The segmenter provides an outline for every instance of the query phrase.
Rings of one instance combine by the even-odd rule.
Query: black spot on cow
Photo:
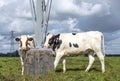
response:
[[[54,51],[56,48],[59,49],[62,43],[62,40],[58,40],[54,46]]]
[[[60,34],[56,35],[54,35],[50,38],[48,43],[51,45],[56,43],[59,39]]]
[[[48,42],[50,46],[54,43],[54,34],[49,40],[49,42]]]
[[[52,46],[53,44],[53,51],[55,51],[56,47],[58,50],[58,47],[59,49],[62,42],[63,41],[59,39],[60,35],[61,34],[56,34],[58,35],[53,35],[49,40],[49,45]]]
[[[76,33],[72,33],[72,35],[76,35]]]
[[[60,36],[60,34],[55,35],[56,38],[59,38]]]
[[[72,45],[75,47],[78,48],[79,46],[77,43]]]
[[[69,43],[69,47],[72,47],[72,45],[73,44]]]

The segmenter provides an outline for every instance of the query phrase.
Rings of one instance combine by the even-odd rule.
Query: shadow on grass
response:
[[[102,71],[96,68],[91,68],[88,72],[94,71],[99,72],[100,72]]]
[[[67,72],[71,71],[75,71],[73,72],[78,71],[85,71],[85,68],[70,68],[66,69]],[[87,72],[95,71],[96,72],[101,72],[101,70],[94,68],[90,68],[91,69]],[[63,70],[62,69],[58,69],[54,72],[63,72]]]
[[[86,69],[74,68],[70,68],[66,69],[67,72],[72,71],[79,71],[84,70]],[[57,69],[56,72],[63,72],[63,70],[61,69]]]

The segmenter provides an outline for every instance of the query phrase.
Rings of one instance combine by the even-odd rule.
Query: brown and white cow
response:
[[[18,49],[20,57],[22,66],[22,76],[24,73],[24,64],[25,56],[27,55],[25,55],[28,50],[30,50],[30,49],[35,47],[35,45],[33,37],[26,35],[21,35],[21,36],[14,39],[18,42],[19,42],[19,51]]]
[[[63,72],[67,71],[66,70],[66,66],[65,65],[66,61],[64,56],[70,54],[84,54],[84,52],[88,52],[89,54],[89,62],[88,66],[85,71],[88,72],[94,61],[94,57],[93,55],[95,52],[98,57],[101,63],[102,69],[103,74],[105,71],[104,58],[105,54],[102,52],[101,48],[105,49],[104,48],[104,37],[102,33],[98,31],[88,31],[90,32],[76,33],[63,33],[56,35],[55,35],[48,33],[47,37],[46,35],[46,40],[44,44],[44,47],[48,48],[52,48],[53,50],[56,54],[55,60],[54,63],[54,67],[55,69],[58,64],[60,59],[63,58]]]

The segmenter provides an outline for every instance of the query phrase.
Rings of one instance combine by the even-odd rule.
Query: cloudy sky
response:
[[[52,6],[49,24],[48,32],[54,33],[54,34],[66,32],[76,32],[95,31],[102,31],[105,36],[105,41],[106,53],[116,54],[114,53],[120,54],[120,11],[120,4],[119,6],[120,0],[53,0],[52,2]],[[10,35],[10,31],[15,31],[14,34],[15,37],[23,34],[34,34],[34,28],[32,20],[30,5],[29,0],[0,0],[0,43],[0,52],[5,52],[10,51],[10,40],[11,36]],[[15,49],[17,49],[18,48],[16,42],[14,42],[15,44]]]

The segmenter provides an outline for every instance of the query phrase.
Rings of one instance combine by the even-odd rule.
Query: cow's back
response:
[[[76,53],[83,52],[90,49],[92,50],[96,49],[100,49],[99,48],[101,44],[101,37],[102,33],[97,31],[89,31],[91,32],[77,33],[64,33],[60,34],[59,40],[63,40],[62,41],[60,48],[60,49],[65,51],[65,53]]]

